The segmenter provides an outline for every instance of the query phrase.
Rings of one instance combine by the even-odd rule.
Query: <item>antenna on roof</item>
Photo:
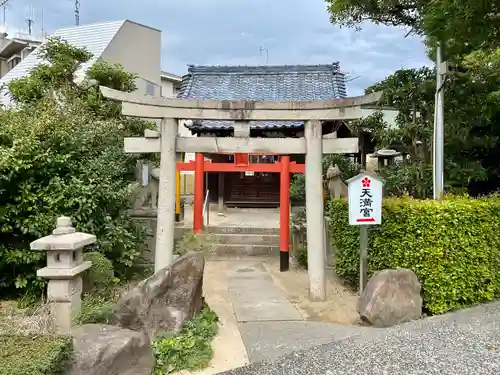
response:
[[[74,5],[74,10],[75,22],[76,26],[79,26],[80,24],[80,2],[79,0],[75,0]]]
[[[10,4],[8,3],[12,0],[1,0],[0,3],[0,7],[2,7],[3,13],[3,25],[7,24],[6,23],[6,9]]]
[[[267,48],[260,46],[260,56],[262,56],[265,51],[266,57],[266,65],[268,65],[269,59],[269,52],[268,48]]]
[[[28,34],[31,35],[32,33],[32,27],[34,23],[34,10],[32,6],[30,5],[28,9],[28,14],[26,20],[26,22],[28,26]]]
[[[44,37],[44,12],[42,7],[41,12],[41,28],[42,40]]]

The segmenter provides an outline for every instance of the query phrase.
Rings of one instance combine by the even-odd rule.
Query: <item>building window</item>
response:
[[[146,94],[151,96],[155,96],[155,85],[149,82],[147,82],[146,85]]]
[[[9,71],[13,69],[15,66],[21,62],[21,58],[18,56],[16,56],[12,58],[7,62],[7,66]]]
[[[33,50],[33,48],[31,47],[27,47],[23,49],[22,54],[22,59],[25,59]]]

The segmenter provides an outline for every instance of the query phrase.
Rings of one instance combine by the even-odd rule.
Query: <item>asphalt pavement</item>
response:
[[[260,338],[259,346],[269,352],[274,350],[275,354],[284,353],[290,348],[301,348],[302,343],[309,345],[315,341],[320,344],[276,358],[271,355],[267,360],[221,373],[225,375],[346,375],[495,375],[500,374],[500,302],[495,302],[447,314],[423,319],[387,329],[364,329],[352,330],[347,327],[331,325],[330,328],[318,326],[314,329],[304,325],[300,331],[300,335],[291,334],[291,325],[304,324],[299,322],[281,323],[282,331],[278,323],[274,323],[274,328],[265,329],[260,325],[251,331],[250,335]],[[331,329],[330,342],[324,343],[328,335],[328,329]],[[318,334],[319,330],[327,334]]]

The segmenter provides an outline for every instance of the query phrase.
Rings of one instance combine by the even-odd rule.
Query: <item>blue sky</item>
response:
[[[260,54],[260,46],[268,50],[269,64],[326,64],[340,60],[341,69],[357,79],[348,83],[348,95],[359,95],[365,87],[380,80],[401,67],[413,68],[429,64],[422,43],[415,37],[404,38],[405,30],[367,24],[360,33],[350,29],[342,29],[330,24],[324,1],[320,0],[157,0],[80,0],[80,24],[127,19],[148,25],[162,30],[162,69],[180,75],[186,73],[186,64],[209,65],[253,65],[266,64],[265,53]],[[31,4],[34,16],[34,33],[41,34],[43,13],[43,29],[50,34],[58,28],[74,25],[74,0],[12,0],[6,11],[6,22],[9,30],[14,32],[27,28],[26,21]]]

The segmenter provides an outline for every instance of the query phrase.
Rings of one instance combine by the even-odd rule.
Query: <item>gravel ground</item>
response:
[[[248,375],[252,374],[273,375],[338,375],[342,374],[359,375],[363,374],[378,375],[485,375],[500,374],[500,301],[448,314],[412,322],[388,329],[374,329],[356,336],[292,353],[273,361],[263,362],[222,373],[228,375]]]
[[[274,282],[301,313],[306,320],[318,321],[322,322],[349,325],[359,325],[361,322],[357,313],[356,306],[358,299],[358,294],[343,286],[340,282],[334,275],[332,270],[327,270],[327,300],[323,302],[311,302],[308,295],[309,285],[307,270],[302,269],[293,264],[289,272],[279,272],[279,260],[268,258],[264,263],[268,271],[273,278]]]

